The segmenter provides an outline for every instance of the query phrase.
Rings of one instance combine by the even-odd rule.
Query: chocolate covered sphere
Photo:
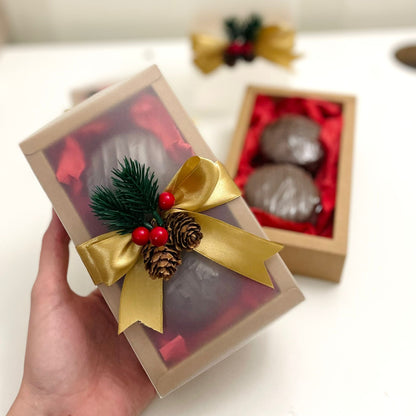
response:
[[[239,295],[243,280],[239,275],[200,255],[190,252],[184,253],[183,262],[173,277],[164,284],[164,317],[166,328],[184,334],[190,334],[200,331],[208,324],[212,323],[232,305],[232,301]]]
[[[321,145],[319,141],[320,126],[316,123],[308,118],[298,115],[286,115],[265,127],[262,133],[260,141],[260,146],[262,154],[268,159],[276,163],[290,163],[295,164],[313,172],[318,168],[324,153]]]
[[[245,194],[247,202],[250,206],[259,208],[283,219],[298,222],[303,222],[307,221],[314,222],[316,215],[320,208],[320,199],[318,190],[314,183],[311,175],[303,169],[290,164],[283,164],[279,165],[266,165],[258,169],[249,177],[245,187]]]
[[[178,169],[180,165],[173,161],[169,156],[161,141],[154,135],[148,131],[143,129],[136,129],[134,130],[121,133],[109,137],[95,149],[91,156],[86,173],[87,185],[90,193],[94,190],[97,185],[111,187],[111,178],[113,169],[119,167],[119,161],[122,162],[125,156],[144,164],[152,171],[157,173],[159,188],[162,191],[167,185]]]

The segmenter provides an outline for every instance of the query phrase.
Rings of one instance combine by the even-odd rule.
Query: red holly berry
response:
[[[162,192],[159,196],[159,208],[163,210],[166,210],[171,209],[175,202],[175,198],[173,194],[169,192]]]
[[[242,44],[238,42],[233,42],[229,44],[226,50],[229,55],[237,57],[242,54]]]
[[[144,245],[148,243],[150,234],[148,229],[142,226],[140,226],[135,229],[132,233],[132,240],[135,244],[140,245]]]
[[[254,46],[252,42],[245,42],[241,47],[241,54],[244,56],[252,55],[254,52]]]
[[[166,244],[168,240],[169,234],[168,236],[168,231],[163,227],[157,226],[150,231],[150,242],[155,246],[162,246]]]

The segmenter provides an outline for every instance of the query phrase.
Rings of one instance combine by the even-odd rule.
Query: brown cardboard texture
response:
[[[285,263],[293,273],[308,276],[339,282],[341,275],[347,251],[348,225],[350,197],[352,160],[355,110],[355,100],[353,96],[299,90],[278,89],[265,86],[251,86],[247,89],[235,131],[226,166],[230,175],[234,178],[237,172],[241,154],[257,95],[264,95],[279,99],[290,97],[324,100],[341,105],[343,118],[338,165],[337,185],[333,233],[333,237],[329,238],[269,227],[263,227],[269,238],[284,245],[281,255]]]
[[[37,132],[20,145],[39,181],[52,202],[53,206],[75,245],[87,241],[92,235],[66,186],[57,180],[56,165],[51,162],[49,153],[52,148],[64,138],[72,137],[72,132],[100,119],[102,115],[128,100],[147,88],[163,105],[185,142],[189,144],[195,154],[212,160],[215,158],[167,84],[157,67],[153,66],[129,80],[109,87],[73,108],[51,123]],[[260,329],[303,300],[303,296],[297,287],[290,273],[278,254],[267,260],[266,264],[276,288],[272,297],[235,322],[222,329],[214,337],[210,337],[177,363],[167,364],[160,353],[149,329],[138,323],[134,324],[124,332],[131,346],[160,396],[166,395],[226,356],[245,343]],[[241,197],[225,205],[244,230],[262,237],[266,236]],[[109,287],[100,284],[99,288],[116,319],[118,315],[120,287],[117,283]],[[100,124],[95,123],[93,128],[100,128]]]

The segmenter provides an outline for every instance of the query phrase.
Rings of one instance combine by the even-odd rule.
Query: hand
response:
[[[155,396],[155,391],[128,343],[124,335],[117,336],[117,325],[115,320],[97,289],[85,298],[75,294],[70,288],[67,281],[67,272],[69,256],[68,244],[69,238],[57,216],[54,212],[52,220],[43,238],[38,275],[32,290],[30,315],[23,380],[17,397],[9,412],[9,416],[26,414],[37,415],[113,415],[136,415],[144,409]]]

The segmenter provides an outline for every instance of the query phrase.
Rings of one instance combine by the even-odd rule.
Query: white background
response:
[[[416,25],[416,0],[226,0],[154,0],[148,1],[130,0],[2,0],[9,21],[10,39],[18,42],[128,39],[146,37],[186,36],[199,16],[216,15],[216,18],[226,15],[247,14],[253,11],[264,12],[265,17],[271,15],[293,24],[300,30],[348,29],[374,27],[391,27]]]
[[[351,93],[358,97],[348,253],[340,285],[299,276],[297,280],[307,300],[270,326],[247,346],[163,400],[156,400],[146,411],[145,415],[240,415],[321,416],[415,415],[416,411],[414,395],[416,367],[415,353],[416,349],[415,319],[416,315],[415,217],[416,195],[415,189],[416,121],[415,114],[416,72],[394,62],[393,52],[396,47],[416,38],[416,29],[367,32],[300,34],[297,49],[303,56],[290,74],[260,59],[251,65],[243,64],[232,70],[222,68],[210,77],[200,77],[192,66],[188,41],[135,42],[53,46],[49,45],[4,47],[0,56],[0,175],[2,179],[0,213],[0,253],[1,275],[0,306],[0,414],[6,413],[18,389],[22,373],[31,286],[35,278],[41,236],[50,218],[50,204],[18,148],[21,140],[69,107],[69,89],[102,79],[107,80],[128,76],[156,62],[220,160],[225,161],[245,84],[254,81],[276,86]],[[79,293],[87,294],[93,286],[78,257],[72,252],[69,274],[70,285]]]

